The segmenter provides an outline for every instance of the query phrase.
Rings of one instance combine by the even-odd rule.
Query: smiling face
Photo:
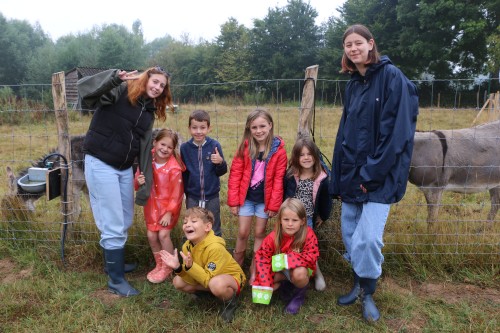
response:
[[[167,79],[165,75],[163,74],[150,74],[150,76],[147,83],[146,92],[149,98],[155,98],[160,96],[165,88],[167,83]]]
[[[310,151],[307,147],[303,147],[300,153],[299,162],[300,165],[302,169],[302,172],[313,172],[313,168],[315,164],[315,160],[314,157]]]
[[[298,214],[291,210],[292,209],[285,208],[281,214],[281,225],[283,233],[289,236],[294,236],[300,229],[302,225],[306,224],[306,220],[299,217]]]
[[[349,60],[353,62],[358,70],[363,76],[366,71],[366,65],[368,61],[368,57],[369,51],[373,50],[374,40],[372,39],[368,40],[362,36],[356,33],[351,33],[345,38],[344,43],[344,51]]]
[[[250,129],[251,135],[253,138],[258,144],[260,148],[266,147],[265,146],[266,140],[268,137],[273,125],[269,122],[263,117],[258,117],[250,123]]]
[[[155,151],[155,162],[161,164],[166,163],[166,162],[172,155],[175,148],[172,138],[165,136],[159,140],[155,140],[154,139],[153,144]]]
[[[209,132],[210,128],[206,121],[198,121],[194,119],[192,119],[190,123],[189,130],[192,137],[194,141],[194,143],[198,145],[203,144],[204,141]]]
[[[182,228],[185,235],[186,239],[190,241],[194,244],[198,243],[204,239],[212,228],[212,223],[204,220],[202,218],[195,215],[190,215],[185,217]]]

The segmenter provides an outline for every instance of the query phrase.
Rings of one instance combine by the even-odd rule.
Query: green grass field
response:
[[[82,213],[77,221],[71,220],[71,232],[66,245],[66,267],[61,265],[59,243],[62,220],[60,200],[39,199],[35,213],[29,213],[4,198],[0,226],[0,295],[2,302],[0,313],[0,332],[188,332],[196,330],[211,332],[331,332],[343,330],[355,332],[491,332],[498,331],[500,307],[500,218],[489,224],[485,221],[489,206],[488,194],[465,195],[446,193],[443,198],[439,224],[429,229],[426,223],[426,206],[422,193],[410,184],[405,198],[392,208],[386,229],[384,274],[375,298],[382,314],[382,320],[374,326],[361,322],[359,303],[346,308],[335,305],[336,296],[350,287],[349,267],[341,260],[342,244],[339,231],[339,203],[335,202],[333,215],[318,232],[322,252],[321,265],[329,286],[325,292],[310,291],[305,305],[298,316],[285,316],[282,312],[283,303],[276,299],[268,306],[252,305],[249,288],[244,289],[234,324],[223,325],[217,317],[218,303],[210,300],[196,301],[174,290],[171,284],[151,285],[144,276],[151,267],[151,257],[147,243],[141,209],[137,209],[136,218],[127,247],[129,258],[140,263],[140,269],[128,277],[143,294],[131,299],[119,299],[106,292],[106,277],[102,272],[102,257],[97,243],[98,237],[87,202],[82,198]],[[57,146],[57,134],[54,119],[50,112],[2,111],[0,129],[0,177],[6,179],[5,166],[9,165],[16,173]],[[221,142],[226,160],[230,163],[241,137],[247,113],[255,107],[211,105],[182,105],[177,113],[169,115],[167,122],[156,127],[170,127],[179,131],[184,139],[188,139],[187,120],[190,111],[198,107],[209,111],[212,118],[212,136]],[[417,128],[422,130],[470,127],[478,112],[473,109],[421,109]],[[337,107],[316,105],[314,133],[316,142],[326,157],[330,160],[341,110]],[[274,118],[275,134],[283,137],[289,152],[296,136],[299,113],[298,106],[268,105]],[[230,249],[234,244],[237,222],[224,204],[221,210],[225,238]],[[69,115],[71,135],[84,134],[91,118],[72,110]],[[221,201],[225,202],[228,174],[222,177]],[[0,182],[0,193],[8,193],[7,182]],[[175,231],[176,242],[181,237],[178,227]],[[488,115],[483,114],[479,122],[485,122]]]

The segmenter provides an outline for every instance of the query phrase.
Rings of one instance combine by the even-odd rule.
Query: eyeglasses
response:
[[[157,71],[162,72],[160,73],[167,75],[165,76],[170,77],[170,73],[169,73],[161,67],[160,66],[156,66],[153,68]]]

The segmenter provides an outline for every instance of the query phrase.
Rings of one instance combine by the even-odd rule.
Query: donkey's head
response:
[[[27,170],[21,171],[18,176],[14,175],[14,174],[11,168],[7,165],[6,170],[7,174],[8,190],[5,195],[4,199],[10,202],[12,206],[12,209],[18,209],[23,205],[25,210],[34,211],[35,209],[35,201],[39,199],[44,193],[36,194],[27,192],[23,190],[21,186],[17,182],[19,178],[26,174]]]

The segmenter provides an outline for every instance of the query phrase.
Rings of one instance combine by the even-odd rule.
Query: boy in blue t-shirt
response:
[[[220,201],[219,197],[220,187],[220,181],[219,177],[223,175],[227,172],[227,164],[224,159],[221,146],[218,141],[207,136],[210,130],[210,116],[205,110],[194,110],[189,117],[189,130],[192,138],[181,145],[181,157],[186,167],[186,171],[183,172],[184,190],[186,197],[186,208],[198,206],[206,209],[212,212],[214,216],[213,230],[216,236],[222,236],[220,216]]]

